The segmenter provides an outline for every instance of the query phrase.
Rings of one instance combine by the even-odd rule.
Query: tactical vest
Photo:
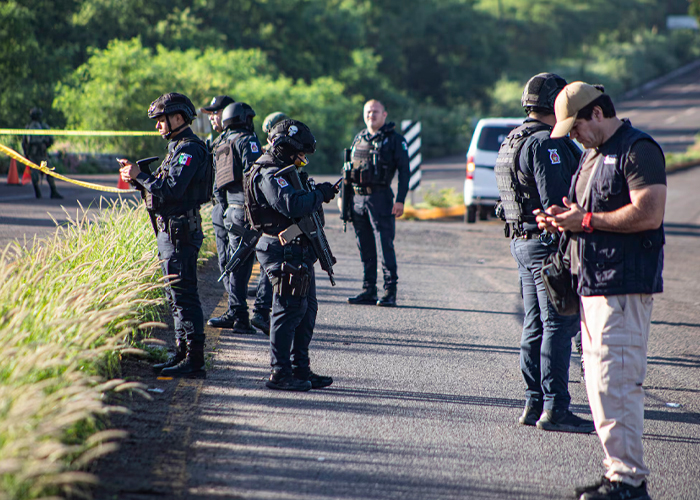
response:
[[[539,195],[534,177],[526,174],[520,169],[520,154],[529,136],[541,131],[550,131],[551,127],[538,121],[526,123],[512,131],[501,145],[494,170],[498,188],[505,216],[506,222],[520,225],[524,223],[535,223],[535,217],[531,211],[540,207]]]
[[[51,136],[37,135],[29,135],[23,137],[22,144],[24,155],[29,159],[36,162],[46,160],[48,156],[47,153],[48,148],[53,144],[53,139]],[[24,128],[35,130],[46,130],[50,128],[48,126],[38,121],[33,121]]]
[[[204,168],[200,168],[197,175],[190,182],[177,206],[182,208],[183,213],[194,207],[198,208],[211,200],[213,192],[213,158],[205,143],[195,135],[181,139],[166,157],[154,174],[156,178],[160,178],[167,177],[169,173],[170,162],[181,144],[190,142],[194,143],[204,151]],[[157,211],[167,208],[173,208],[146,190],[145,189],[144,200],[147,208],[152,211]]]
[[[579,294],[584,296],[647,293],[659,293],[663,291],[662,271],[663,267],[665,237],[663,223],[658,229],[635,233],[618,233],[595,230],[591,233],[578,233],[577,243],[580,263]],[[601,156],[591,182],[590,196],[586,207],[589,212],[611,212],[631,203],[629,188],[624,173],[624,167],[633,144],[640,140],[653,140],[649,135],[633,127],[627,122],[602,146],[598,148]],[[577,174],[573,181],[569,196],[571,200],[575,200]],[[577,202],[584,206],[583,200]]]
[[[386,135],[380,134],[370,141],[363,132],[353,146],[351,154],[351,164],[350,179],[353,185],[357,186],[366,187],[376,185],[387,185],[389,180],[388,171],[389,164],[382,161],[380,153],[381,147]]]
[[[244,132],[228,136],[217,148],[215,152],[216,185],[218,190],[223,190],[229,187],[233,184],[243,180],[243,167],[241,159],[235,147],[237,139],[246,133]]]
[[[279,170],[283,165],[274,159],[270,154],[266,153],[260,157],[249,171],[245,173],[243,182],[244,188],[244,195],[245,201],[244,206],[248,220],[252,228],[256,230],[262,229],[265,233],[272,234],[277,234],[282,230],[288,227],[292,224],[291,220],[270,206],[264,198],[258,201],[256,183],[256,178],[260,176],[263,169],[272,169]]]

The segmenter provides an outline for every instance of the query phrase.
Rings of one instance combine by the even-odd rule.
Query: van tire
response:
[[[474,223],[476,222],[477,210],[477,206],[475,205],[469,205],[466,207],[465,216],[465,222],[468,223]]]
[[[488,220],[488,217],[492,210],[490,206],[486,205],[480,205],[478,210],[479,220],[484,221]]]

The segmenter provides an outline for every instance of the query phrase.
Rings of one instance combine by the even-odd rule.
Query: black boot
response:
[[[396,298],[397,290],[396,286],[391,286],[385,289],[385,293],[382,298],[377,301],[376,305],[384,307],[396,307]]]
[[[303,392],[310,390],[312,387],[312,383],[307,380],[300,380],[294,377],[291,371],[287,370],[273,370],[268,381],[264,384],[270,389],[279,390]]]
[[[170,355],[168,359],[165,362],[153,365],[153,369],[156,373],[160,373],[163,369],[172,367],[176,365],[186,358],[187,350],[187,343],[183,340],[176,339],[176,348],[174,354]]]
[[[364,288],[362,292],[356,296],[348,298],[348,303],[352,304],[371,305],[375,305],[377,302],[377,290],[376,286],[372,286],[374,287]]]
[[[295,369],[293,372],[294,377],[299,380],[304,381],[310,381],[312,389],[318,389],[330,386],[333,382],[333,378],[329,376],[325,376],[319,375],[309,370],[304,370]]]
[[[251,326],[250,321],[246,312],[246,315],[235,319],[235,321],[232,327],[233,333],[240,334],[254,334],[256,333],[255,329]]]
[[[218,317],[214,317],[210,318],[207,322],[208,325],[217,328],[232,328],[234,324],[235,320],[235,311],[230,310]]]
[[[264,311],[255,311],[253,316],[250,321],[251,325],[256,328],[262,331],[265,335],[270,336],[270,315],[269,310],[266,314]]]
[[[195,342],[189,341],[187,344],[187,353],[185,359],[176,365],[169,368],[166,368],[161,371],[161,376],[180,378],[206,378],[204,358],[204,342]]]

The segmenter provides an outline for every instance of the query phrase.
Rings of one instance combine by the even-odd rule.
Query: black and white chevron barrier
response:
[[[422,174],[420,168],[422,162],[422,158],[420,150],[421,146],[421,139],[420,135],[421,129],[421,121],[403,120],[401,123],[402,136],[407,140],[410,171],[409,191],[413,191],[419,186]]]

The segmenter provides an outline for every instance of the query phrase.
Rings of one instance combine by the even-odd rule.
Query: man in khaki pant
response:
[[[565,207],[549,207],[548,214],[538,213],[539,228],[553,231],[570,231],[573,235],[570,251],[572,272],[578,277],[578,291],[581,297],[581,321],[587,392],[595,425],[605,453],[604,464],[608,471],[598,483],[575,490],[580,500],[650,500],[645,483],[649,470],[643,460],[642,438],[644,411],[644,392],[642,386],[646,372],[646,355],[652,308],[652,294],[662,292],[663,247],[664,240],[663,220],[666,196],[665,162],[662,150],[650,136],[617,118],[612,101],[601,87],[575,82],[566,86],[556,99],[555,108],[557,123],[551,134],[553,138],[567,136],[577,139],[587,150],[582,158],[568,197],[563,200]]]

